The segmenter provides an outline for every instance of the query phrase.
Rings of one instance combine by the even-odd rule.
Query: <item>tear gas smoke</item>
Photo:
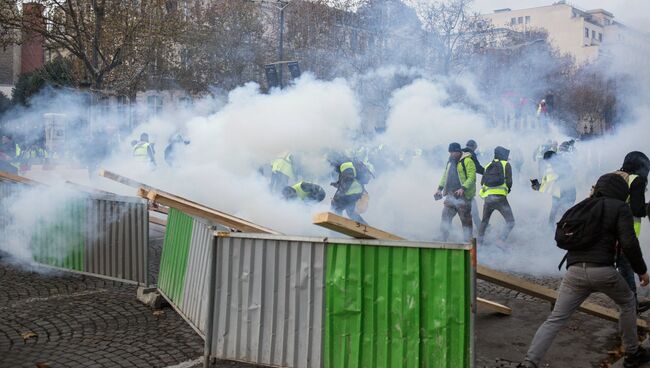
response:
[[[454,141],[464,145],[469,138],[478,141],[483,166],[491,160],[494,147],[501,145],[511,150],[511,160],[521,162],[521,168],[514,171],[514,186],[509,198],[517,223],[504,247],[492,242],[503,223],[501,216],[494,213],[485,245],[479,249],[479,261],[499,269],[541,274],[558,274],[557,266],[564,253],[554,245],[552,226],[548,225],[551,196],[531,190],[529,179],[540,177],[533,153],[540,144],[549,139],[561,142],[571,138],[551,123],[520,129],[506,127],[483,110],[468,105],[483,107],[498,104],[498,99],[482,95],[471,74],[445,78],[428,76],[416,68],[388,66],[346,79],[319,80],[307,73],[286,89],[261,93],[254,82],[230,91],[225,97],[205,97],[196,101],[193,106],[146,119],[129,134],[120,133],[111,156],[101,160],[101,166],[151,185],[288,234],[299,235],[333,235],[311,224],[312,214],[328,210],[334,190],[330,185],[331,169],[325,158],[330,150],[342,151],[363,145],[370,148],[382,146],[403,160],[374,163],[378,176],[366,186],[371,200],[365,218],[372,225],[412,240],[431,241],[438,239],[442,202],[432,199],[448,157],[447,145]],[[650,91],[638,89],[642,103],[628,95],[617,96],[622,101],[634,101],[621,128],[598,139],[578,142],[570,161],[577,190],[577,201],[582,200],[600,175],[619,169],[626,153],[633,150],[647,151],[648,126],[644,121],[649,109],[646,102]],[[259,174],[260,169],[285,153],[292,153],[299,163],[301,176],[322,185],[328,194],[324,202],[312,206],[284,200],[269,190],[268,178]],[[155,145],[157,166],[154,170],[134,160],[129,142],[138,139],[141,132],[147,132]],[[372,119],[365,110],[368,100],[383,104],[385,131],[360,138],[359,132],[372,130]],[[179,152],[175,167],[165,165],[162,152],[172,136],[179,133],[191,142]],[[95,176],[90,178],[77,176],[68,179],[122,194],[133,194],[134,190]],[[22,203],[16,221],[29,224],[43,197],[17,199]],[[75,115],[76,104],[60,105],[56,97],[50,97],[51,103],[33,107],[28,113],[37,116],[45,111],[64,110]],[[642,231],[642,247],[646,255],[650,254],[650,231]],[[451,241],[462,240],[459,220],[454,219]],[[464,101],[460,102],[450,94],[451,85],[464,91]],[[23,253],[20,243],[11,242],[3,246],[13,253]],[[538,85],[525,87],[535,91],[544,90],[541,77]],[[367,86],[378,86],[387,97],[382,101],[382,93]],[[109,114],[102,121],[109,122],[119,118]],[[631,74],[636,70],[626,64],[624,71]],[[643,74],[645,86],[650,79]],[[146,106],[135,106],[139,110],[146,110]],[[483,201],[477,197],[480,210]],[[101,131],[107,136],[115,132]]]

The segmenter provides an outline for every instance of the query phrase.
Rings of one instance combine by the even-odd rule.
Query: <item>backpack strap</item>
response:
[[[567,260],[568,256],[568,251],[562,259],[559,265],[558,266],[558,270],[560,270],[560,272],[563,265]]]
[[[467,157],[463,159],[462,158],[460,162],[462,166],[465,177],[466,179],[467,177],[467,172],[466,167],[464,161]]]

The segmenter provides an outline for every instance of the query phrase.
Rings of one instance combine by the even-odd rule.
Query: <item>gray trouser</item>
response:
[[[636,305],[634,295],[621,275],[617,272],[613,266],[597,267],[586,267],[582,264],[576,264],[569,267],[563,279],[559,289],[558,297],[553,310],[545,322],[540,326],[535,335],[525,359],[538,365],[550,346],[558,332],[566,323],[572,314],[592,292],[602,292],[612,299],[620,309],[619,326],[622,336],[623,345],[626,353],[631,354],[636,352],[638,348],[636,321]]]
[[[444,201],[444,205],[441,218],[441,223],[440,228],[443,242],[448,240],[452,219],[458,214],[463,229],[464,239],[465,242],[469,242],[472,237],[472,224],[471,205],[471,201],[463,197],[459,198],[447,196]]]
[[[513,213],[506,196],[502,195],[490,195],[486,197],[484,202],[483,219],[480,225],[478,236],[480,242],[482,242],[484,236],[491,217],[494,211],[498,211],[504,218],[506,222],[506,225],[499,239],[506,240],[515,225],[515,221]]]
[[[476,232],[476,234],[478,234],[478,230],[481,223],[481,220],[479,215],[479,211],[476,199],[474,197],[471,202],[471,211],[472,217],[473,227]]]

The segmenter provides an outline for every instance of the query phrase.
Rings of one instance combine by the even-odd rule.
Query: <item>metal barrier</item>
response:
[[[31,254],[34,261],[53,267],[106,278],[148,285],[147,261],[148,255],[148,212],[146,200],[134,197],[128,197],[90,193],[82,193],[77,197],[71,199],[58,209],[55,216],[39,219],[27,235],[31,242]],[[7,230],[13,220],[13,216],[7,208],[7,200],[20,194],[28,185],[0,179],[0,229],[4,240],[8,237]]]
[[[233,360],[263,365],[299,368],[342,367],[471,367],[473,354],[473,269],[471,265],[471,246],[399,241],[338,239],[235,233],[217,233],[210,224],[170,208],[161,264],[159,289],[175,308],[205,339],[206,366],[214,359]]]
[[[195,218],[173,208],[169,209],[158,280],[158,289],[161,293],[183,317],[200,335],[204,336],[204,328],[206,324],[207,312],[206,303],[208,296],[207,290],[210,264],[212,257],[214,233],[214,227],[203,219]]]

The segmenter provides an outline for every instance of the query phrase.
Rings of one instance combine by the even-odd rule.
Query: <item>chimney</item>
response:
[[[40,68],[44,65],[45,58],[44,41],[44,37],[37,30],[45,30],[44,6],[38,3],[31,2],[23,4],[23,25],[21,51],[21,73],[28,73]]]

